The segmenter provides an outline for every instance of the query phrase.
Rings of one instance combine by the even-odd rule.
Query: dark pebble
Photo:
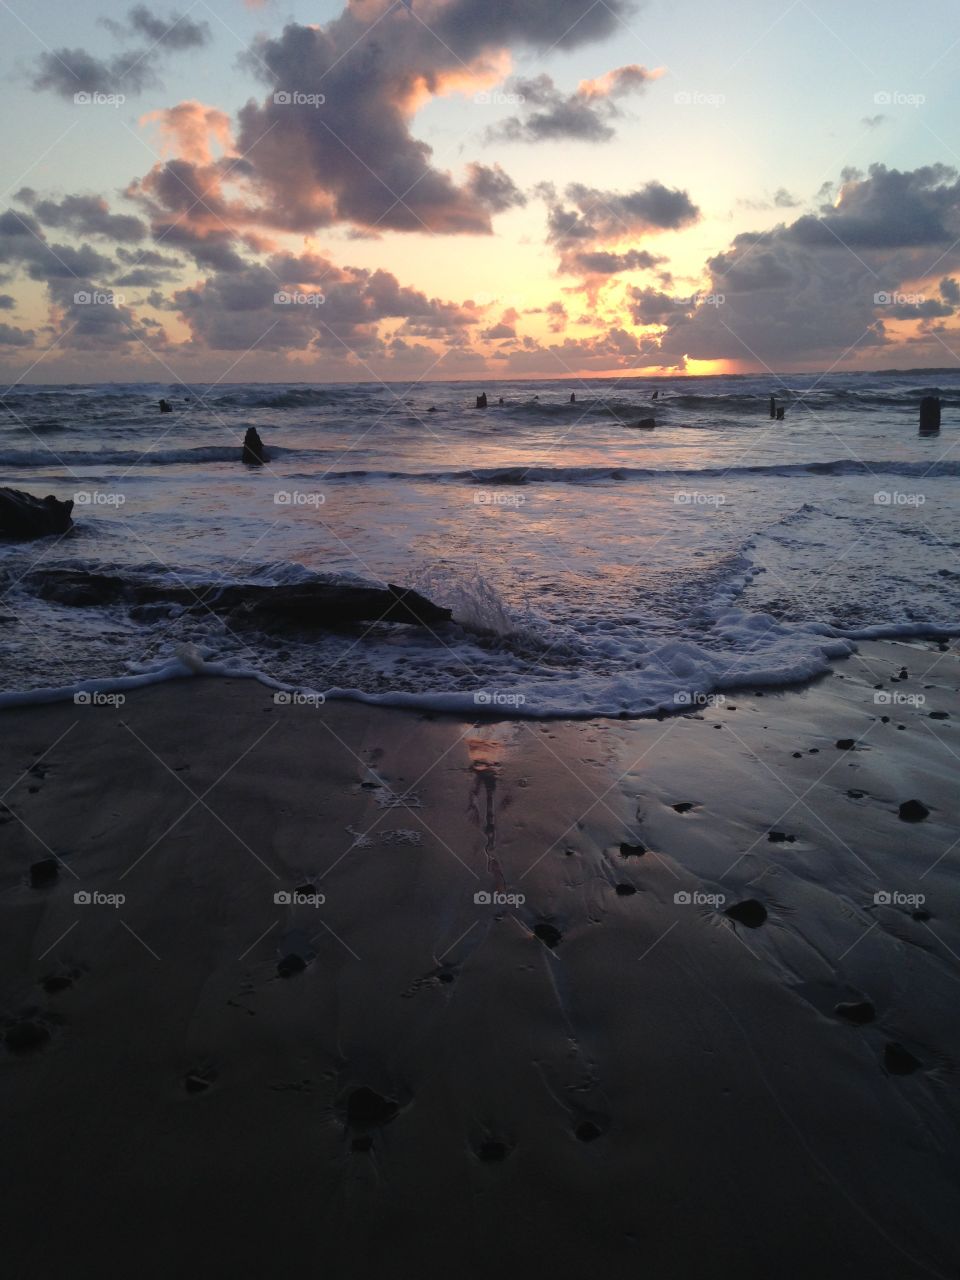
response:
[[[616,894],[620,896],[629,896],[634,895],[637,891],[633,885],[621,882],[616,884],[615,889]]]
[[[501,1162],[506,1159],[510,1152],[510,1148],[504,1142],[493,1140],[487,1140],[480,1144],[476,1153],[479,1159],[486,1163],[494,1163]]]
[[[763,924],[767,918],[767,912],[764,906],[758,901],[754,899],[747,899],[726,909],[725,914],[734,920],[751,928],[756,928]]]
[[[56,994],[71,987],[74,983],[70,977],[63,975],[49,975],[43,979],[41,984],[44,990],[49,994]]]
[[[904,667],[902,667],[899,672],[899,679],[904,680],[909,679],[909,675],[908,670]]]
[[[398,1114],[399,1106],[395,1101],[382,1096],[366,1086],[362,1086],[352,1091],[347,1101],[346,1111],[348,1123],[352,1126],[360,1128],[380,1127],[391,1121]]]
[[[913,919],[921,922],[925,922],[931,919],[931,913],[924,908],[917,908],[911,913]]]
[[[621,856],[625,858],[633,856],[641,856],[646,853],[646,847],[642,844],[630,844],[625,842],[620,844],[619,849]]]
[[[791,843],[795,842],[796,837],[781,831],[771,830],[768,834],[768,841],[775,843],[789,842]]]
[[[8,1050],[12,1053],[19,1054],[33,1052],[44,1046],[50,1039],[49,1029],[39,1023],[27,1018],[8,1027],[5,1034],[5,1043]]]
[[[454,982],[454,974],[449,971],[441,971],[437,976],[437,980],[441,983],[448,984]]]
[[[847,794],[850,798],[859,799],[864,797],[866,793],[860,790],[851,789],[847,791]]]
[[[30,868],[30,882],[32,887],[36,888],[49,885],[57,880],[59,873],[59,864],[55,858],[49,857],[32,864]]]
[[[834,1011],[837,1016],[856,1025],[864,1025],[874,1021],[876,1017],[876,1011],[874,1005],[869,1001],[860,1001],[856,1002],[842,1002],[837,1004]]]
[[[880,719],[882,723],[890,723],[890,717],[886,715],[882,715]]]
[[[546,922],[540,922],[535,927],[533,931],[535,936],[551,948],[555,948],[562,939],[562,935],[561,931],[551,924]]]
[[[910,800],[902,803],[899,807],[898,815],[901,820],[908,822],[917,822],[925,820],[929,815],[929,810],[922,802],[915,800]]]
[[[836,740],[836,747],[841,750],[852,750],[855,746],[855,739],[849,738]]]
[[[929,718],[937,720],[945,720],[949,718],[949,714],[943,711],[933,711],[929,713]]]
[[[817,748],[811,748],[809,751],[810,754],[817,754],[819,753],[819,749]]]
[[[895,1075],[906,1075],[911,1074],[924,1066],[914,1055],[897,1042],[891,1042],[885,1047],[883,1060],[884,1066],[888,1073]]]
[[[793,758],[802,758],[802,752],[797,751],[793,753]]]
[[[278,962],[277,969],[279,976],[286,978],[303,971],[307,967],[306,962],[302,957],[295,953],[290,953]]]
[[[694,808],[694,804],[691,802],[680,802],[671,806],[679,814],[686,813]]]

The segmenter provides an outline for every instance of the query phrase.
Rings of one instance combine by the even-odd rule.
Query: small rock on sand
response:
[[[534,928],[533,932],[537,938],[541,940],[544,944],[552,949],[556,947],[562,939],[562,932],[553,925],[547,922],[539,922]]]
[[[763,924],[767,918],[766,908],[758,901],[754,899],[747,899],[726,909],[725,914],[734,920],[750,928],[756,928]]]
[[[768,834],[768,842],[777,843],[788,842],[792,843],[796,841],[796,836],[777,830],[771,830]]]
[[[870,1001],[859,1001],[841,1002],[836,1005],[834,1011],[837,1016],[855,1025],[863,1025],[874,1021],[876,1017],[876,1009]]]
[[[347,1099],[346,1112],[348,1122],[352,1127],[363,1128],[380,1127],[390,1122],[400,1110],[397,1102],[381,1095],[366,1086],[360,1086],[352,1091]]]
[[[912,799],[900,804],[898,814],[900,819],[907,822],[919,822],[925,820],[929,815],[930,811],[922,802]]]
[[[287,978],[306,969],[306,961],[299,955],[295,953],[290,953],[282,958],[278,963],[277,967],[277,971],[280,977]]]
[[[619,851],[622,857],[641,856],[646,853],[646,847],[642,844],[638,843],[634,844],[624,842],[619,845]]]
[[[897,1042],[891,1042],[885,1046],[883,1062],[884,1067],[889,1074],[898,1075],[906,1075],[911,1074],[924,1066],[912,1053]]]
[[[670,806],[679,814],[683,814],[688,812],[694,808],[695,806],[693,802],[680,802]]]
[[[59,872],[59,865],[57,859],[50,857],[41,860],[32,864],[30,868],[30,885],[35,888],[42,887],[52,884],[57,880]]]
[[[629,896],[634,895],[637,891],[635,887],[628,883],[623,882],[615,884],[615,891],[618,896]]]
[[[15,1054],[23,1054],[35,1051],[44,1046],[50,1040],[50,1032],[43,1024],[33,1020],[25,1018],[8,1027],[5,1033],[4,1040],[7,1050]]]
[[[855,746],[855,739],[851,738],[845,738],[836,740],[836,748],[842,750],[852,750]]]

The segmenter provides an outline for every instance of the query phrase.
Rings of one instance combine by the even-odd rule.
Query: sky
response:
[[[706,0],[424,0],[201,0],[172,9],[89,0],[0,0],[3,120],[0,214],[0,375],[8,384],[107,381],[388,381],[696,374],[956,367],[960,362],[960,15],[954,0],[921,0],[911,7],[888,0],[741,0],[733,7]]]

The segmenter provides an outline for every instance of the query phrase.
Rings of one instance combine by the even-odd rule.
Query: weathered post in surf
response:
[[[775,397],[771,393],[769,401],[769,416],[771,419],[775,419],[777,411]]]
[[[476,408],[487,408],[487,398],[486,393],[483,393],[476,397]]]
[[[262,441],[255,428],[251,427],[246,431],[243,443],[242,456],[242,462],[247,465],[263,465],[267,460],[267,454]]]
[[[941,422],[941,402],[939,397],[933,396],[926,396],[921,399],[920,408],[919,435],[931,435],[939,433]]]
[[[780,421],[784,420],[785,414],[785,407],[779,406],[776,409],[776,420]]]

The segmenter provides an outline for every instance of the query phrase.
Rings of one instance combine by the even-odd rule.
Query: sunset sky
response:
[[[732,7],[705,0],[355,0],[351,3],[202,0],[175,9],[107,6],[102,0],[2,0],[4,196],[0,216],[0,372],[7,382],[470,379],[953,366],[960,364],[960,13],[954,0],[922,0],[913,8],[888,0],[744,0]]]

